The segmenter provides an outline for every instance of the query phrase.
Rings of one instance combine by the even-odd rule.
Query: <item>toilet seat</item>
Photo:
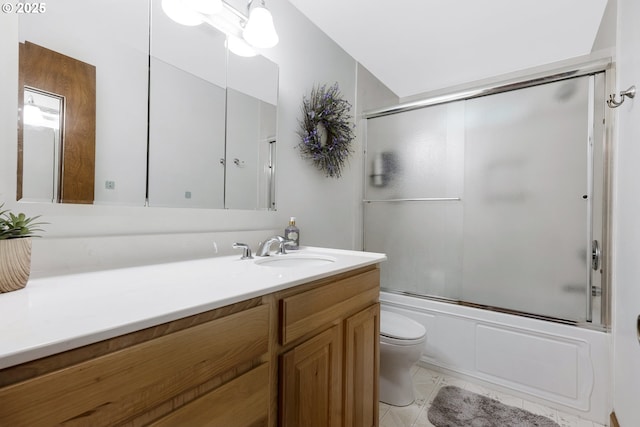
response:
[[[412,346],[418,344],[425,343],[425,337],[420,338],[411,340],[394,338],[382,335],[380,335],[380,342],[390,344],[397,346]]]
[[[380,315],[380,337],[382,342],[397,345],[414,345],[425,341],[426,335],[426,330],[423,325],[409,318],[390,311],[381,310]]]

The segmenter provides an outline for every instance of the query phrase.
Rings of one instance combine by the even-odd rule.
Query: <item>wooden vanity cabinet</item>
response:
[[[320,282],[278,294],[279,316],[279,351],[280,355],[279,422],[280,427],[312,426],[317,427],[369,427],[378,425],[379,322],[379,270],[374,266],[339,276],[326,283]]]
[[[0,427],[78,426],[105,427],[119,426],[188,427],[210,426],[221,427],[324,427],[369,427],[378,425],[379,269],[375,266],[368,266],[278,292],[145,329],[0,370]]]
[[[75,426],[192,426],[248,427],[269,425],[270,362],[269,355],[270,305],[257,298],[97,343],[0,371],[0,427]]]

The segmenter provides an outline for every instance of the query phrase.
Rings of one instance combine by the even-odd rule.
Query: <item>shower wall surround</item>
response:
[[[527,398],[603,424],[610,413],[609,349],[610,335],[601,331],[606,323],[600,313],[601,296],[587,300],[587,286],[601,287],[602,273],[590,269],[590,240],[602,240],[606,152],[604,118],[604,80],[597,74],[431,106],[392,114],[368,113],[366,121],[366,155],[364,219],[364,243],[366,250],[385,251],[389,261],[381,266],[382,305],[387,309],[408,316],[425,326],[428,337],[421,362],[475,380],[485,381]]]

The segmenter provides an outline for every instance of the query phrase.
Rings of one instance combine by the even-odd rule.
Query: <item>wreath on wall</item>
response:
[[[300,127],[298,134],[301,139],[298,145],[302,158],[310,160],[316,167],[324,172],[327,177],[340,177],[346,161],[352,150],[351,143],[355,137],[354,125],[349,114],[352,105],[342,97],[337,83],[327,88],[326,85],[313,88],[309,98],[303,97],[302,113],[304,117],[299,121]]]

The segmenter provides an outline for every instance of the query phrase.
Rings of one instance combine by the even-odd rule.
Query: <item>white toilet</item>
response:
[[[419,360],[426,338],[426,330],[421,324],[407,317],[382,309],[380,315],[380,377],[379,381],[380,393],[380,401],[395,406],[405,406],[411,404],[415,399],[412,379],[410,371],[412,366]]]

